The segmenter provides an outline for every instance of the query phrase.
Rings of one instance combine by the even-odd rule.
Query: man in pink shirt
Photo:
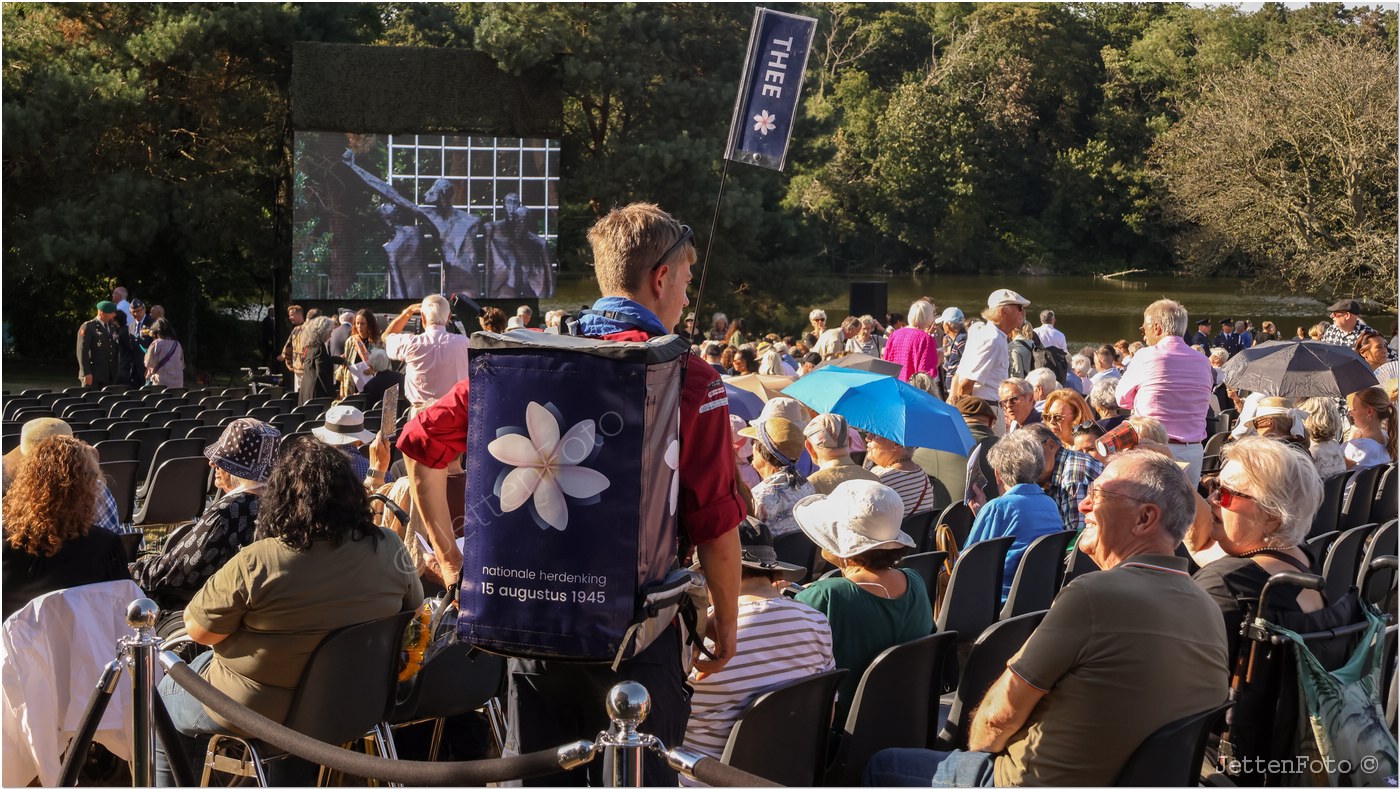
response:
[[[421,304],[410,305],[384,329],[386,349],[389,358],[405,362],[404,395],[417,412],[448,393],[457,382],[466,378],[468,373],[468,337],[448,332],[446,328],[451,318],[451,308],[446,298],[437,293],[425,298]],[[422,315],[423,332],[419,334],[404,333],[404,327],[414,314]]]
[[[1209,404],[1212,391],[1212,376],[1209,360],[1186,345],[1183,336],[1188,326],[1188,311],[1177,302],[1163,299],[1153,303],[1145,309],[1142,331],[1147,346],[1134,355],[1132,363],[1122,374],[1116,390],[1118,404],[1134,414],[1158,419],[1168,434],[1171,454],[1178,460],[1189,464],[1185,470],[1189,480],[1194,484],[1199,481]]]

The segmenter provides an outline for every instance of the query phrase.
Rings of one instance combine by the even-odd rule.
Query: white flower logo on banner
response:
[[[530,501],[543,529],[547,526],[562,531],[568,526],[568,508],[566,498],[590,499],[610,487],[609,479],[600,472],[578,466],[593,453],[596,432],[594,420],[584,420],[570,428],[561,438],[559,421],[552,412],[537,402],[529,402],[526,411],[526,420],[529,437],[515,433],[501,435],[487,445],[488,452],[499,461],[514,467],[500,485],[501,508],[505,512],[512,512]]]
[[[754,131],[758,131],[764,136],[777,128],[777,116],[771,115],[765,108],[760,115],[752,116],[755,122]]]
[[[678,466],[679,462],[679,439],[673,439],[668,446],[664,455],[664,461],[671,470],[671,479],[669,493],[669,502],[670,514],[674,515],[677,510],[679,478]]]

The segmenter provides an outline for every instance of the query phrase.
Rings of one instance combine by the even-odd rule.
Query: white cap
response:
[[[1028,306],[1031,302],[1023,297],[1018,293],[1012,290],[1003,288],[995,291],[990,294],[987,301],[988,308],[995,308],[1005,304],[1017,304],[1021,306]]]
[[[850,480],[839,485],[829,494],[804,497],[793,506],[793,515],[803,532],[821,548],[840,558],[849,558],[873,549],[915,546],[913,539],[900,528],[905,513],[901,496],[891,488],[873,480]]]

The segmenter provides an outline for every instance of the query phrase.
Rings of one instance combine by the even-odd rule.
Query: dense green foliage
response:
[[[292,236],[292,149],[287,95],[292,43],[297,40],[476,48],[510,71],[552,63],[565,90],[561,263],[567,271],[588,266],[584,231],[601,211],[631,200],[654,200],[696,227],[701,245],[714,244],[704,306],[797,325],[806,306],[830,292],[834,275],[881,270],[1100,272],[1131,268],[1278,275],[1325,299],[1337,288],[1395,304],[1396,13],[1322,4],[1294,10],[1270,3],[1257,12],[1162,3],[1004,4],[785,4],[778,7],[820,19],[789,169],[781,174],[740,165],[731,166],[716,233],[708,234],[752,4],[37,4],[4,5],[4,314],[24,353],[70,351],[70,330],[114,281],[164,303],[187,339],[225,306],[268,303],[287,280],[294,252],[316,254]],[[1360,147],[1341,152],[1322,134],[1292,134],[1289,122],[1342,132],[1344,115]],[[207,367],[247,350],[207,339],[197,361]],[[1275,134],[1242,147],[1248,119]],[[1299,120],[1285,110],[1301,104],[1312,114]]]

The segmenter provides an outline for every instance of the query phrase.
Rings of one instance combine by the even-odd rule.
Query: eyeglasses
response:
[[[1053,425],[1057,425],[1071,420],[1075,418],[1072,414],[1053,413],[1047,412],[1043,414],[1043,421],[1048,424]]]
[[[1215,493],[1222,508],[1229,509],[1236,498],[1254,501],[1258,500],[1254,497],[1221,484]]]
[[[1150,504],[1153,503],[1144,499],[1116,491],[1102,489],[1098,483],[1094,483],[1089,486],[1086,499],[1090,500],[1092,506],[1096,508],[1100,505],[1103,495],[1111,495],[1118,496],[1136,501],[1140,503]]]
[[[1003,399],[998,401],[1000,406],[1003,408],[1007,408],[1017,403],[1022,399],[1022,395],[1017,395],[1008,399]]]
[[[660,257],[649,269],[653,271],[658,268],[678,249],[687,241],[691,238],[693,234],[690,226],[686,225],[681,225],[682,232],[680,236]]]

